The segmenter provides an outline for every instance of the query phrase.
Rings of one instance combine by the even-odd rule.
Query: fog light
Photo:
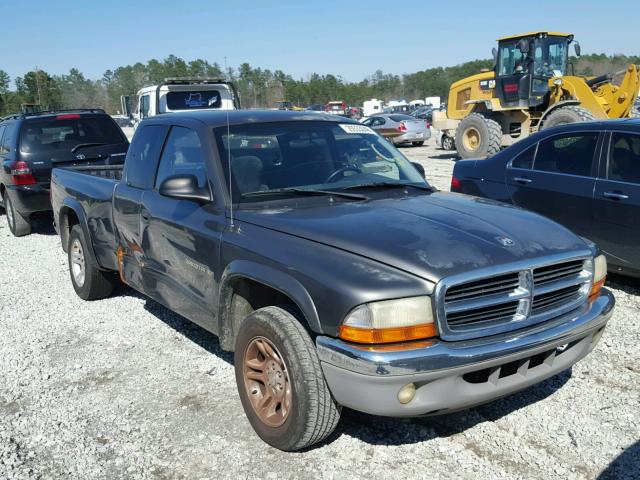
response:
[[[416,388],[413,383],[409,383],[400,389],[398,396],[398,401],[403,404],[407,404],[407,403],[411,402],[414,397],[416,392]]]

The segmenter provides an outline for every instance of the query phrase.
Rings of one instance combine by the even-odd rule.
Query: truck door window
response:
[[[192,174],[198,179],[198,185],[203,188],[206,183],[206,176],[203,151],[199,138],[196,132],[187,128],[174,126],[171,129],[163,150],[159,165],[155,183],[155,187],[157,190],[164,180],[170,176]]]
[[[153,186],[153,172],[155,172],[161,147],[162,146],[166,127],[158,125],[149,125],[141,128],[136,134],[130,147],[126,161],[126,184],[136,188],[149,189]]]
[[[534,163],[534,169],[539,170],[558,173],[582,176],[591,176],[592,164],[598,137],[598,133],[571,133],[571,134],[556,136],[540,141]]]
[[[640,136],[626,133],[613,133],[610,145],[609,160],[608,165],[607,178],[610,180],[640,184]]]
[[[140,118],[145,118],[149,116],[150,103],[150,99],[149,95],[143,95],[140,99]]]

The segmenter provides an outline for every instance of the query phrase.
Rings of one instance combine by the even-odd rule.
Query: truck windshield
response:
[[[125,139],[118,126],[108,116],[94,117],[70,115],[63,119],[52,118],[33,120],[28,120],[24,125],[21,132],[20,147],[21,152],[28,153],[56,154],[62,152],[72,152],[77,145],[92,144],[101,145],[125,143]]]
[[[282,189],[346,190],[373,184],[389,186],[389,184],[429,186],[424,179],[404,156],[392,145],[365,125],[300,121],[231,126],[229,135],[225,126],[214,130],[226,178],[229,178],[229,166],[230,162],[234,202],[251,202],[271,200],[267,192],[274,191],[273,199],[282,197]]]
[[[537,39],[535,43],[534,58],[534,74],[538,76],[550,77],[557,76],[561,76],[566,74],[567,66],[567,58],[568,42],[566,38],[562,37],[546,37],[548,38]]]
[[[204,109],[220,108],[222,104],[221,95],[218,90],[202,90],[200,91],[169,91],[166,95],[167,108],[170,110],[181,110]]]
[[[504,76],[532,73],[537,76],[549,77],[566,75],[567,63],[567,55],[568,39],[564,37],[556,37],[537,38],[532,42],[533,48],[526,54],[519,49],[517,40],[502,42],[499,47],[498,62],[498,76]]]

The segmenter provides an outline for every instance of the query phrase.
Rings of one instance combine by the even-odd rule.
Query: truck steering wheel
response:
[[[339,178],[339,174],[344,178],[344,173],[348,171],[352,171],[358,173],[362,173],[361,169],[353,165],[348,165],[337,170],[328,176],[324,183],[335,183]]]

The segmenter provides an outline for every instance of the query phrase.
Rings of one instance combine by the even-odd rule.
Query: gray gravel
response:
[[[345,411],[337,432],[327,442],[307,452],[286,454],[264,445],[253,432],[244,415],[236,391],[230,355],[221,351],[215,337],[129,289],[110,299],[87,303],[76,297],[68,278],[67,263],[58,239],[44,218],[30,237],[19,239],[11,237],[3,215],[0,221],[0,479],[59,478],[89,479],[318,478],[595,478],[640,478],[640,339],[638,282],[610,283],[619,304],[600,344],[591,355],[568,371],[523,392],[482,407],[453,415],[420,419],[386,419]],[[422,161],[433,184],[447,190],[453,163],[451,154],[428,146],[403,149],[410,157]]]

